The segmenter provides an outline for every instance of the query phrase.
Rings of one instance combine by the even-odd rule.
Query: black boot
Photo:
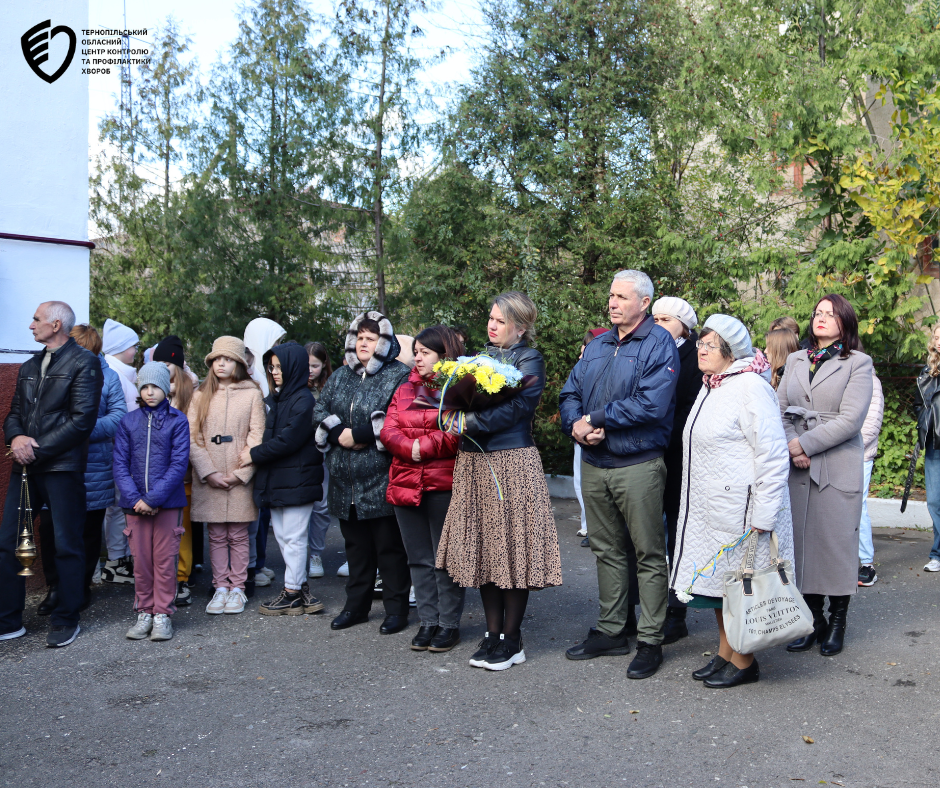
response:
[[[56,584],[48,587],[47,593],[43,600],[39,603],[37,610],[37,614],[43,616],[50,615],[57,606],[58,604],[58,592]]]
[[[824,636],[820,638],[820,653],[825,656],[834,656],[843,650],[848,608],[851,596],[829,596],[829,621]]]
[[[788,652],[800,652],[809,650],[817,640],[821,641],[828,625],[824,613],[825,596],[816,594],[805,594],[804,598],[813,615],[814,629],[810,634],[792,641],[787,647]]]
[[[665,621],[663,645],[667,645],[676,642],[680,639],[688,636],[688,630],[686,622],[687,607],[668,607]]]

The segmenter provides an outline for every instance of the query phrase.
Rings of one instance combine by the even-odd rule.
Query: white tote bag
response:
[[[812,614],[795,584],[791,561],[779,560],[777,536],[771,531],[770,538],[771,561],[769,567],[754,569],[759,534],[753,530],[748,542],[748,548],[739,570],[724,573],[723,614],[724,627],[729,644],[737,653],[748,654],[768,649],[810,634],[814,630]]]

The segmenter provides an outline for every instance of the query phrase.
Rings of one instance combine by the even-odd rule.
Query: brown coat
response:
[[[259,512],[253,501],[253,478],[256,468],[252,465],[238,469],[238,458],[244,446],[254,447],[261,443],[265,421],[265,412],[261,391],[255,382],[247,380],[219,388],[215,393],[202,429],[201,446],[197,441],[195,419],[199,401],[203,394],[200,390],[195,393],[189,409],[191,443],[190,459],[194,472],[191,511],[191,521],[196,522],[250,522],[257,518]],[[223,476],[233,473],[244,483],[228,490],[213,488],[205,480],[212,472],[220,472]],[[234,441],[215,443],[210,441],[213,436],[232,436]]]
[[[811,458],[810,469],[802,470],[791,463],[789,483],[792,510],[796,578],[799,589],[804,593],[840,596],[855,594],[857,590],[858,553],[858,533],[864,490],[863,474],[864,446],[861,430],[872,402],[873,390],[873,367],[871,357],[859,352],[852,352],[848,358],[830,358],[820,367],[810,384],[808,354],[802,350],[790,355],[777,393],[782,415],[790,408],[806,409],[805,418],[799,415],[783,416],[787,441],[798,438],[805,454]]]

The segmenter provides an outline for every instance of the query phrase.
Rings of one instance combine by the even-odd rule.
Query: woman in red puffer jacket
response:
[[[381,442],[393,456],[386,501],[393,504],[407,554],[421,627],[410,645],[415,651],[447,652],[460,642],[459,624],[464,605],[465,589],[453,581],[446,570],[435,568],[436,554],[452,493],[453,472],[460,436],[442,432],[438,426],[438,411],[434,409],[408,410],[420,386],[434,374],[433,367],[440,359],[455,359],[464,353],[463,345],[456,333],[446,326],[438,325],[423,330],[414,339],[415,365],[408,379],[394,394],[380,434]]]

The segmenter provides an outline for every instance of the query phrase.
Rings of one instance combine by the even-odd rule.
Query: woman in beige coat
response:
[[[215,593],[205,611],[210,614],[241,613],[247,600],[244,592],[249,560],[249,526],[259,515],[253,500],[254,465],[239,468],[239,455],[245,447],[251,448],[261,443],[266,418],[260,387],[248,376],[244,343],[235,337],[223,336],[214,341],[212,351],[205,359],[210,372],[194,396],[189,411],[193,481],[191,516],[193,521],[208,523],[210,556]]]
[[[791,457],[789,485],[793,519],[796,582],[814,615],[815,632],[788,645],[788,651],[806,651],[818,640],[822,655],[836,655],[843,649],[848,603],[857,590],[857,564],[860,519],[864,493],[863,477],[864,447],[861,430],[873,398],[872,359],[861,351],[857,317],[850,303],[840,295],[827,295],[816,305],[809,330],[810,348],[790,354],[777,393]],[[829,598],[828,622],[823,611],[827,594]]]

